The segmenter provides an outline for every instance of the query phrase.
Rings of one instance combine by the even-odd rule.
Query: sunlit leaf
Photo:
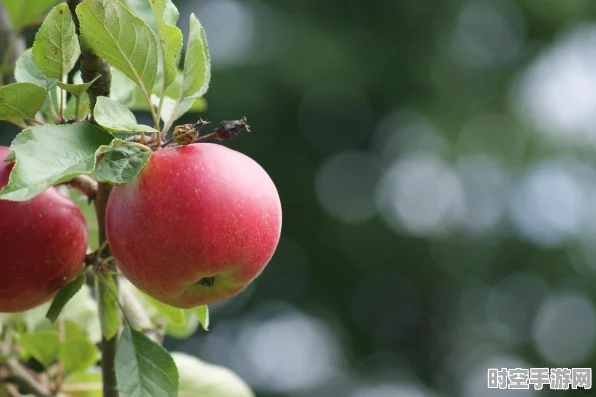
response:
[[[80,338],[72,338],[60,343],[60,349],[59,358],[62,364],[63,370],[66,374],[85,370],[97,362],[99,354],[97,347],[89,339],[78,337]]]
[[[196,315],[199,319],[202,327],[204,330],[208,330],[209,326],[209,310],[207,305],[201,305],[203,306],[198,306],[193,309]]]
[[[11,173],[8,184],[0,191],[0,199],[19,201],[29,200],[49,187],[55,184],[66,181],[80,174],[89,174],[94,170],[97,156],[109,148],[111,143],[116,144],[120,140],[115,140],[111,134],[98,127],[83,123],[35,126],[24,130],[12,141],[11,148],[16,154],[16,164]]]
[[[211,63],[208,45],[205,30],[194,14],[191,14],[190,19],[188,45],[185,57],[183,74],[184,74],[182,89],[182,97],[187,98],[191,97],[196,98],[204,95],[207,91],[209,86],[211,75]]]
[[[157,130],[153,128],[145,125],[138,124],[135,116],[127,107],[107,97],[99,96],[94,109],[94,117],[97,123],[104,128],[110,131],[118,133],[152,132]]]
[[[36,35],[33,47],[33,55],[34,61],[37,66],[46,76],[60,79],[68,73],[74,66],[80,54],[80,46],[75,31],[75,26],[68,7],[66,3],[62,3],[53,8],[51,12],[47,15]]]
[[[0,88],[0,120],[10,120],[33,119],[36,113],[41,109],[46,97],[46,90],[42,87],[36,84],[30,83],[13,83]]]
[[[163,66],[162,77],[165,87],[169,86],[173,81],[177,74],[181,51],[183,43],[183,38],[181,30],[175,26],[179,16],[178,10],[170,0],[154,0],[149,2],[153,10],[154,16],[157,23],[157,27],[159,35]]]
[[[30,355],[47,368],[55,361],[59,354],[59,348],[60,348],[58,331],[39,331],[36,332],[19,335],[18,342],[24,350],[24,355]]]
[[[148,302],[164,317],[169,321],[177,325],[183,325],[185,322],[185,318],[183,309],[176,308],[168,305],[157,300],[145,294],[141,291],[139,291],[140,295]]]
[[[147,101],[156,79],[158,60],[157,38],[149,26],[117,0],[85,0],[75,9],[81,25],[81,44],[85,49],[94,53],[108,61],[112,66],[120,70],[140,87],[146,94]]]

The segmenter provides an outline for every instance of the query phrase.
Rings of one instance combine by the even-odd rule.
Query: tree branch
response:
[[[102,340],[102,361],[101,359],[103,382],[103,397],[119,397],[115,368],[115,357],[118,337],[113,337],[109,340],[104,337]],[[105,215],[107,203],[111,189],[110,185],[102,183],[98,183],[97,195],[95,201],[98,224],[99,246],[105,246],[103,252],[106,256],[111,254],[109,246],[106,244],[107,238],[105,224]],[[98,283],[99,293],[100,297],[111,292],[104,290],[108,288],[104,283]],[[110,262],[111,270],[115,270]],[[100,305],[100,309],[103,307]]]
[[[64,184],[69,186],[84,194],[88,197],[89,201],[94,201],[97,195],[98,186],[98,182],[94,179],[86,175],[81,174],[66,182]]]
[[[99,79],[87,89],[90,101],[90,108],[92,112],[98,96],[109,96],[111,83],[111,71],[109,63],[103,59],[87,51],[81,47],[81,57],[80,66],[82,79],[85,83],[94,79],[98,75],[102,75]],[[71,13],[77,35],[80,35],[80,24],[77,16],[75,10],[81,0],[66,0]]]
[[[90,109],[92,114],[98,96],[109,96],[110,92],[111,78],[111,72],[110,65],[103,59],[87,51],[81,47],[81,59],[80,64],[81,74],[84,82],[88,82],[92,80],[100,73],[101,77],[87,89],[90,101]],[[115,357],[118,337],[113,337],[109,340],[104,337],[102,339],[102,361],[101,359],[103,382],[103,397],[119,397],[115,369]],[[96,211],[99,229],[99,246],[105,246],[104,254],[110,255],[109,247],[106,243],[107,239],[105,227],[105,214],[107,203],[112,186],[102,183],[98,183],[97,192],[95,199]],[[81,0],[66,0],[73,19],[76,33],[80,36],[81,31],[79,21],[75,11]],[[106,292],[101,290],[107,288],[104,283],[98,283],[99,295]],[[102,304],[98,307],[102,310]]]
[[[41,386],[29,372],[18,360],[14,359],[8,359],[5,363],[6,367],[8,370],[9,378],[14,379],[15,382],[21,385],[34,395],[38,397],[54,397],[50,393],[43,389]]]

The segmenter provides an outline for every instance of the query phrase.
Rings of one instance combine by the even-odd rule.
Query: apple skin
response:
[[[0,200],[0,312],[21,312],[37,306],[51,299],[61,287],[74,279],[83,264],[87,249],[88,237],[86,221],[82,213],[75,203],[59,194],[54,188],[49,188],[29,201],[19,202]],[[0,188],[8,183],[9,176],[14,164],[2,161],[10,152],[9,148],[0,145]]]
[[[155,299],[179,308],[189,308],[224,300],[241,292],[261,273],[271,258],[279,241],[282,220],[280,199],[276,187],[266,172],[253,160],[243,154],[217,144],[199,143],[162,149],[152,154],[148,163],[139,175],[129,183],[113,189],[108,202],[106,214],[106,231],[111,250],[122,273],[138,288]],[[213,283],[205,282],[214,276]]]

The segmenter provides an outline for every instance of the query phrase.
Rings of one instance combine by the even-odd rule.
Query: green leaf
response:
[[[163,67],[163,74],[162,78],[164,83],[164,87],[169,86],[174,80],[177,74],[183,41],[183,36],[181,31],[176,25],[179,15],[178,11],[174,4],[169,0],[155,0],[149,2],[153,10],[154,16],[157,23],[157,27],[159,35]]]
[[[38,67],[46,76],[61,79],[73,68],[80,54],[80,48],[75,31],[75,26],[68,7],[66,3],[62,3],[53,8],[51,12],[47,15],[36,35],[33,47],[33,58],[35,63]]]
[[[136,177],[145,166],[150,158],[151,152],[149,149],[145,150],[140,145],[128,144],[124,144],[112,150],[106,152],[99,162],[95,176],[99,182],[109,183],[113,185],[121,185],[129,182]]]
[[[198,328],[199,324],[199,320],[192,309],[184,310],[185,323],[182,325],[177,325],[173,323],[169,322],[166,325],[166,331],[167,335],[177,339],[187,339],[195,333]]]
[[[0,120],[9,120],[34,119],[36,113],[41,109],[46,97],[46,90],[42,87],[36,84],[30,83],[13,83],[0,88]]]
[[[209,310],[207,305],[204,305],[196,307],[193,310],[200,321],[202,328],[206,331],[208,330],[209,326]]]
[[[58,332],[54,331],[39,331],[31,333],[18,335],[18,343],[23,347],[25,356],[31,356],[47,368],[55,361],[59,354],[59,348],[60,348]]]
[[[13,30],[18,31],[30,24],[34,22],[45,13],[46,10],[57,2],[57,0],[2,0],[8,12],[11,22]]]
[[[148,100],[156,78],[158,61],[157,39],[149,26],[117,0],[86,0],[75,9],[79,18],[81,29],[81,44],[85,49],[93,52],[107,61],[114,67],[120,70],[140,87]]]
[[[34,83],[43,87],[48,91],[55,86],[58,80],[55,78],[50,78],[44,75],[34,62],[33,57],[33,50],[29,48],[17,59],[14,74],[16,82],[25,82]]]
[[[99,353],[97,347],[92,342],[85,338],[76,338],[67,340],[61,343],[59,357],[63,367],[63,371],[67,374],[79,371],[83,371],[96,363],[98,359]]]
[[[120,313],[118,303],[112,291],[117,291],[116,283],[110,274],[105,274],[104,277],[109,287],[102,282],[97,281],[98,287],[95,289],[99,291],[98,298],[100,316],[100,320],[103,336],[106,340],[110,340],[117,335],[120,324]]]
[[[60,313],[68,301],[80,290],[83,285],[85,281],[85,276],[80,274],[76,279],[62,287],[54,298],[50,307],[45,317],[52,322],[56,321]]]
[[[157,131],[153,128],[145,125],[138,124],[134,114],[127,108],[123,105],[107,97],[99,96],[94,109],[94,117],[97,123],[104,128],[110,131],[118,133],[152,132]]]
[[[110,98],[125,106],[130,110],[149,110],[149,106],[144,97],[142,90],[128,77],[118,70],[112,68],[112,83],[110,93]]]
[[[203,96],[207,91],[209,86],[211,75],[211,63],[207,40],[204,28],[193,13],[190,17],[189,33],[188,44],[184,64],[182,89],[181,93],[183,98],[197,98]]]
[[[78,84],[68,84],[60,82],[57,82],[57,85],[61,88],[70,93],[76,96],[81,96],[95,81],[101,77],[101,75],[97,75],[94,79],[86,83]]]
[[[6,162],[12,162],[16,160],[16,157],[15,153],[11,151],[4,159],[3,161]]]
[[[236,374],[227,368],[207,363],[187,354],[175,352],[172,356],[177,366],[179,373],[179,396],[182,397],[254,397],[255,395],[247,384]]]
[[[12,141],[11,148],[16,154],[16,164],[11,173],[8,184],[0,191],[0,199],[4,199],[16,201],[27,201],[54,184],[66,181],[80,174],[89,174],[94,170],[97,156],[103,151],[108,150],[110,144],[114,145],[123,141],[115,140],[111,134],[98,127],[83,123],[35,126],[24,130]]]
[[[29,48],[17,59],[14,74],[16,82],[27,82],[37,84],[45,88],[49,95],[46,95],[46,99],[42,108],[42,112],[47,116],[48,120],[53,120],[53,117],[50,111],[49,103],[47,97],[50,97],[55,105],[58,101],[55,87],[58,79],[46,77],[35,64],[33,60],[33,53],[31,48]]]
[[[151,397],[155,396],[166,397],[178,397],[178,374],[176,366],[170,354],[162,347],[131,327],[127,324],[123,331],[117,348],[115,364],[117,381],[121,397]]]
[[[145,0],[122,0],[121,2],[136,15],[145,21],[157,35],[158,31],[157,28],[157,24],[153,15],[152,9],[150,5],[151,1]]]
[[[140,295],[149,303],[164,317],[170,322],[177,325],[184,325],[185,319],[184,310],[170,306],[155,299],[146,294],[139,290]]]

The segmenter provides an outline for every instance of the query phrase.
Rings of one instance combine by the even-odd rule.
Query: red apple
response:
[[[84,262],[87,246],[88,238],[86,221],[80,209],[70,200],[62,196],[52,187],[30,200],[23,202],[0,200],[0,312],[17,312],[27,310],[50,300],[60,288],[75,277]],[[9,175],[14,165],[3,161],[11,151],[6,147],[0,145],[0,188],[8,183]]]
[[[252,280],[260,274],[274,253],[281,232],[281,207],[277,190],[267,173],[254,161],[241,153],[216,144],[199,143],[162,149],[153,153],[147,165],[133,181],[113,189],[107,205],[106,227],[109,244],[121,271],[136,287],[156,299],[173,306],[187,308],[227,299],[244,290]]]

